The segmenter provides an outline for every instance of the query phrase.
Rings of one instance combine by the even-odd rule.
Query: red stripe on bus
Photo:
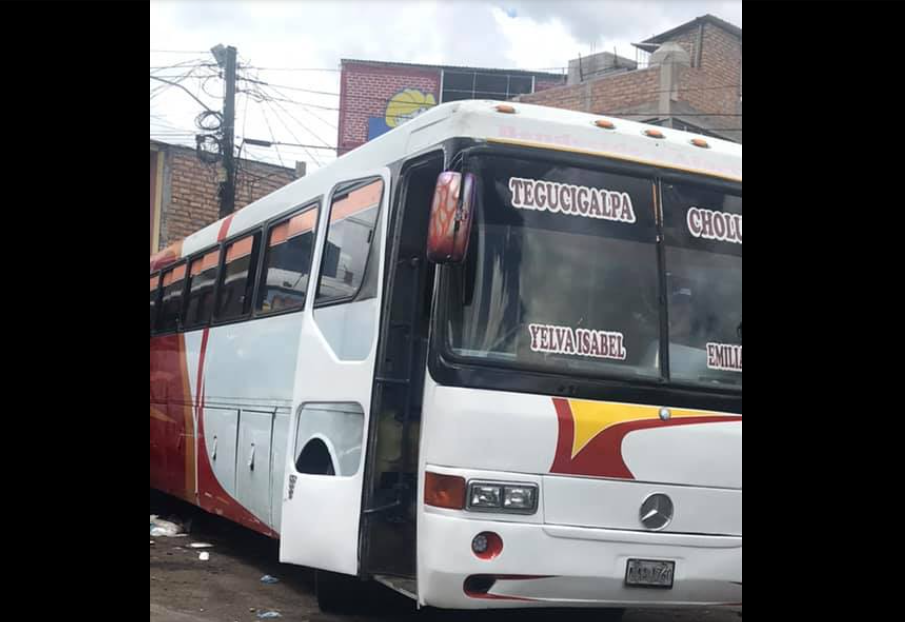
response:
[[[221,227],[219,231],[217,240],[219,244],[224,241],[228,237],[229,229],[233,220],[234,215],[230,215],[222,222]]]

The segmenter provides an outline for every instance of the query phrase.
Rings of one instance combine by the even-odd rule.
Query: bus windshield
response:
[[[685,383],[741,387],[741,199],[682,185],[664,186],[663,243],[657,215],[656,185],[649,179],[542,162],[489,156],[469,161],[469,169],[478,172],[475,224],[466,262],[448,272],[447,344],[453,355],[472,361],[545,372],[657,380],[666,378]]]

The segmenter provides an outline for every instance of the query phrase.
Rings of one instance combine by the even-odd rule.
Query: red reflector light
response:
[[[464,510],[466,506],[466,480],[461,477],[440,475],[428,472],[425,478],[425,505],[445,509]]]

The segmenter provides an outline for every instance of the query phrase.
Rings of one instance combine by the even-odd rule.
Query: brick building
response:
[[[150,140],[150,254],[153,254],[219,219],[219,185],[223,169],[217,164],[209,164],[200,160],[193,148],[168,144]],[[263,197],[296,179],[298,175],[296,170],[263,163],[239,159],[236,192],[236,206],[237,210]]]
[[[411,64],[356,60],[342,60],[338,147],[341,155],[385,133],[409,119],[438,104],[465,99],[484,99],[507,100],[523,94],[534,93],[565,84],[567,78],[562,74],[510,70]]]
[[[523,102],[611,116],[627,116],[634,120],[711,135],[742,143],[742,29],[711,15],[705,15],[635,45],[643,55],[650,54],[648,61],[640,66],[607,53],[571,62],[567,85],[517,97]],[[609,71],[596,71],[602,66]]]

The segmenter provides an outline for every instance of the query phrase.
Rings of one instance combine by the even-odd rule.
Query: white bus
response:
[[[282,562],[316,568],[321,607],[337,608],[361,580],[376,580],[428,606],[455,609],[554,607],[616,608],[741,606],[742,598],[742,150],[740,145],[628,121],[528,105],[475,101],[440,106],[155,256],[150,260],[151,486],[280,540]]]

